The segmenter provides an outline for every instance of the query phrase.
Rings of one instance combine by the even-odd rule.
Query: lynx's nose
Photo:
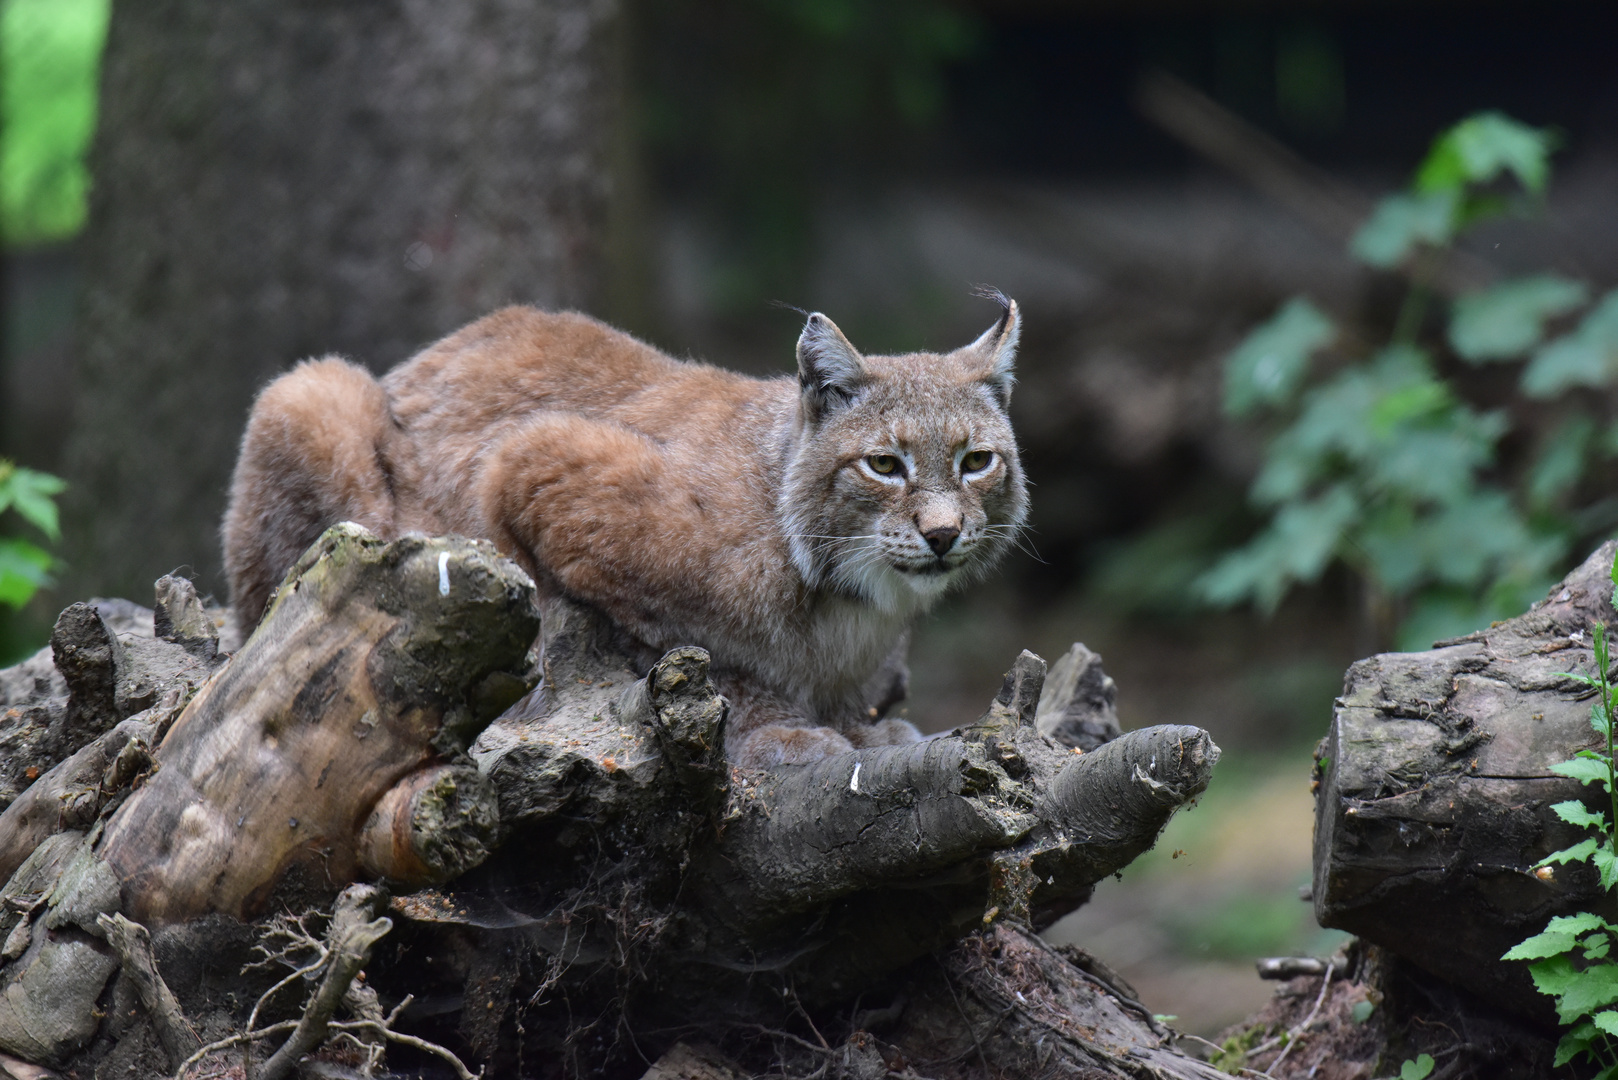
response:
[[[925,531],[922,535],[935,555],[941,558],[951,549],[960,534],[960,528],[946,525],[933,528]]]

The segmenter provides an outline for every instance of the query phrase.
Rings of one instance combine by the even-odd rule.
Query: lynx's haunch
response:
[[[757,766],[811,760],[856,746],[914,740],[918,732],[904,720],[875,718],[903,694],[903,647],[909,623],[952,585],[984,573],[1008,547],[1027,513],[1025,484],[1007,411],[1019,325],[1017,305],[994,293],[1004,309],[997,324],[972,344],[950,353],[863,357],[825,315],[810,314],[797,346],[798,376],[759,380],[671,357],[583,315],[507,307],[434,344],[380,380],[339,357],[306,361],[262,390],[249,418],[222,532],[237,618],[250,630],[285,571],[328,525],[351,519],[388,538],[411,530],[489,538],[548,589],[604,609],[643,649],[647,664],[674,645],[696,644],[711,652],[715,679],[732,704],[727,750],[735,763]]]

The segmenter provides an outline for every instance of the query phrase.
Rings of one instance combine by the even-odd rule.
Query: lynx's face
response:
[[[807,582],[865,600],[891,613],[921,609],[956,583],[985,573],[1011,544],[1026,515],[1026,488],[1007,412],[1018,320],[1015,305],[1005,300],[1005,317],[980,340],[952,353],[861,357],[824,316],[812,315],[799,345],[801,401],[793,455],[787,467],[778,511],[796,563]]]

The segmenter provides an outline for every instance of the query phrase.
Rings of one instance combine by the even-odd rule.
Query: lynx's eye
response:
[[[865,462],[872,471],[880,475],[892,475],[902,473],[902,463],[897,456],[885,454],[868,455]]]
[[[979,448],[964,455],[961,461],[961,470],[963,474],[980,472],[988,468],[994,460],[994,455],[992,451]]]

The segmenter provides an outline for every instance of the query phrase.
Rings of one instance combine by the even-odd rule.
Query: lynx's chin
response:
[[[927,610],[960,579],[960,567],[935,563],[925,567],[911,567],[892,564],[883,559],[858,560],[852,567],[842,568],[837,575],[844,587],[883,613],[907,618]]]

